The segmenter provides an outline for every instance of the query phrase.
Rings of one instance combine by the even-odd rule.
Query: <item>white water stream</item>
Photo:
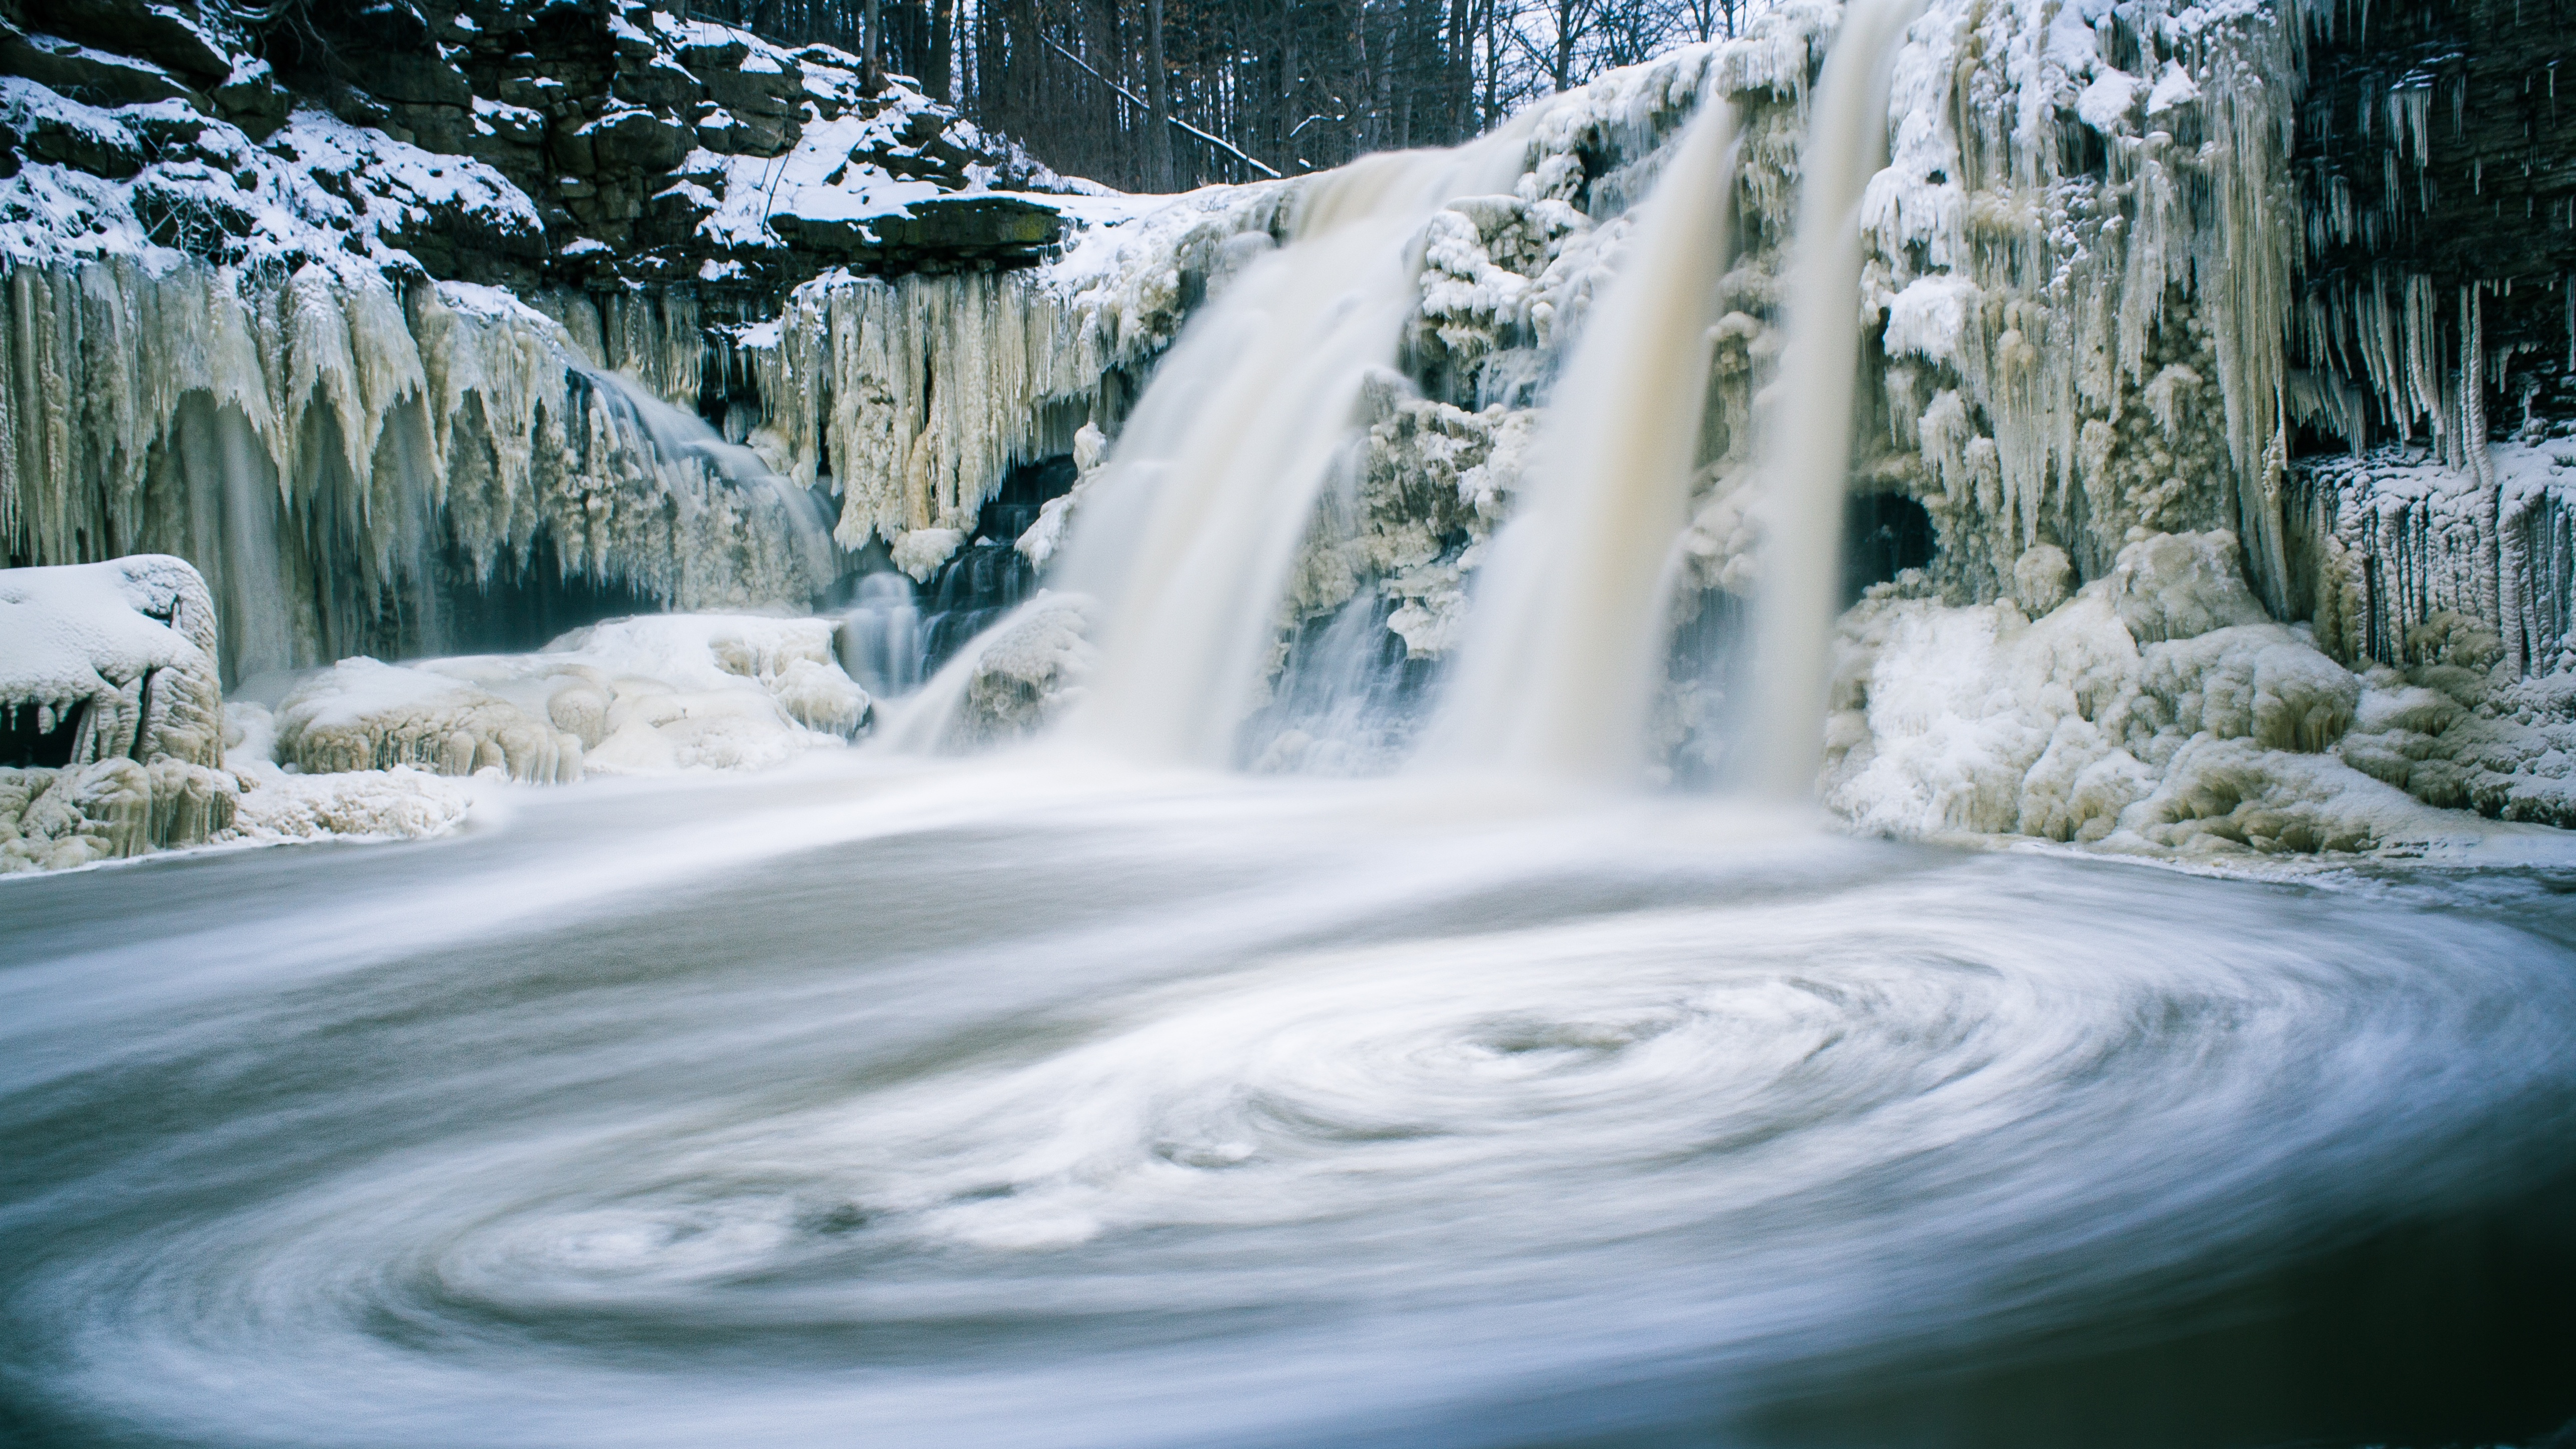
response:
[[[1851,0],[1817,88],[1802,164],[1796,251],[1787,290],[1786,339],[1777,378],[1757,407],[1764,415],[1764,545],[1762,585],[1754,620],[1754,696],[1746,723],[1747,786],[1771,799],[1805,799],[1812,790],[1823,745],[1823,724],[1839,578],[1839,547],[1851,449],[1860,328],[1860,206],[1869,180],[1885,163],[1890,75],[1905,30],[1922,0]]]
[[[1502,537],[1478,590],[1472,633],[1427,752],[1428,764],[1564,776],[1624,787],[1640,778],[1646,715],[1663,663],[1665,606],[1672,587],[1666,561],[1682,528],[1708,380],[1718,280],[1733,260],[1737,117],[1732,105],[1711,101],[1678,142],[1641,214],[1625,265],[1578,339],[1554,397],[1537,480]]]
[[[1068,588],[1107,600],[1096,692],[1069,727],[1086,740],[1137,759],[1225,765],[1266,660],[1288,571],[1330,472],[1352,447],[1363,383],[1394,364],[1400,330],[1417,301],[1418,235],[1427,218],[1451,199],[1506,190],[1521,168],[1527,118],[1457,150],[1375,155],[1304,184],[1289,243],[1244,265],[1162,362],[1077,525],[1059,576]]]

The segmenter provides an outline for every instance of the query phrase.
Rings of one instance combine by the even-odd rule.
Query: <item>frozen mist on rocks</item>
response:
[[[0,851],[56,873],[0,879],[0,1427],[37,1443],[378,1444],[1569,1445],[2535,1444],[2571,1422],[2576,982],[2551,620],[2559,433],[2484,440],[2489,351],[2443,331],[2439,307],[2373,314],[2420,380],[2366,393],[2330,370],[2358,291],[2293,337],[2299,46],[2356,22],[2331,5],[1782,5],[1742,40],[1677,52],[1538,105],[1478,143],[1165,201],[1000,190],[1001,153],[934,182],[888,172],[937,108],[835,61],[635,6],[614,14],[617,64],[739,98],[800,85],[812,110],[743,104],[665,174],[708,278],[782,270],[772,312],[730,280],[567,291],[403,274],[394,187],[516,218],[519,181],[353,139],[306,111],[232,164],[351,223],[331,258],[175,257],[142,224],[169,171],[84,189],[112,256],[71,256],[18,216],[9,345],[70,377],[132,339],[156,361],[73,408],[51,374],[10,374],[12,549],[0,607],[47,610],[45,666],[0,670],[19,765],[0,772]],[[434,643],[518,569],[544,636],[482,654]],[[2292,441],[2327,415],[2361,444],[2432,426],[2439,450],[2290,463]],[[1011,218],[968,256],[927,241],[959,200]],[[374,845],[149,855],[229,830],[234,843],[370,835]],[[686,129],[643,108],[582,120],[588,139]],[[107,536],[207,557],[75,561]],[[783,230],[747,205],[754,177],[791,191]],[[59,112],[111,142],[143,117]]]

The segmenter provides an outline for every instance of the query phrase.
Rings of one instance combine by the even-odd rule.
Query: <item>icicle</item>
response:
[[[570,568],[649,591],[684,607],[806,601],[837,566],[806,536],[803,501],[760,470],[710,465],[704,438],[656,437],[636,406],[600,407],[612,395],[563,329],[502,293],[471,287],[416,287],[408,307],[374,271],[307,267],[290,276],[183,265],[156,272],[123,260],[10,270],[0,297],[0,508],[12,550],[42,565],[149,547],[190,557],[240,624],[224,643],[231,676],[390,647],[437,646],[427,581],[438,550],[452,536],[485,571],[550,530]],[[402,635],[379,640],[376,605],[388,595],[405,600]]]

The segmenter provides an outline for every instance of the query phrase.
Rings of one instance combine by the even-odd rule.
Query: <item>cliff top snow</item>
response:
[[[1066,232],[1058,203],[1098,189],[1062,179],[896,75],[871,88],[856,57],[822,45],[790,49],[745,32],[631,4],[602,8],[586,30],[513,0],[470,0],[414,38],[351,47],[354,83],[299,91],[241,36],[187,5],[149,7],[185,38],[107,25],[101,8],[36,0],[29,20],[64,32],[0,30],[0,263],[131,256],[167,266],[189,256],[226,263],[355,266],[520,287],[596,276],[787,285],[837,265],[884,271],[1038,261]]]

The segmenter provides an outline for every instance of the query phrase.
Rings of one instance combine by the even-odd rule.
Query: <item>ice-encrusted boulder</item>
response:
[[[203,580],[184,560],[160,555],[139,555],[103,563],[0,571],[0,745],[0,869],[57,868],[141,853],[152,847],[198,843],[231,825],[239,786],[222,768],[222,701],[216,667],[217,621]]]
[[[961,727],[977,740],[998,740],[1031,734],[1062,717],[1085,696],[1100,655],[1089,639],[1090,601],[1070,595],[1056,595],[1036,601],[1015,623],[999,631],[978,651],[967,682]]]
[[[1825,780],[1827,801],[1866,828],[1902,835],[2015,834],[2146,849],[2353,850],[2435,836],[2457,827],[2424,804],[2353,768],[2335,753],[2363,708],[2364,680],[2318,651],[2306,631],[2272,622],[2248,590],[2232,533],[2151,536],[2123,547],[2112,570],[2034,621],[2011,600],[1957,609],[1884,591],[1846,616]]]
[[[872,701],[837,664],[832,620],[733,615],[658,615],[616,620],[572,632],[537,653],[436,659],[395,666],[364,657],[346,660],[304,682],[281,703],[276,716],[277,758],[309,773],[409,767],[457,777],[495,768],[524,783],[570,783],[589,773],[655,773],[686,768],[759,768],[782,762],[805,749],[843,743],[867,725]]]
[[[13,741],[33,725],[31,739],[71,732],[61,743],[64,764],[84,764],[115,755],[145,762],[165,756],[207,766],[220,764],[220,685],[216,670],[217,625],[210,595],[194,567],[167,555],[137,555],[104,563],[0,571],[0,708],[10,712]]]
[[[901,707],[901,713],[887,724],[886,738],[895,748],[919,752],[972,750],[1026,738],[1067,716],[1087,695],[1101,655],[1090,637],[1099,605],[1089,595],[1046,590],[972,641]]]

